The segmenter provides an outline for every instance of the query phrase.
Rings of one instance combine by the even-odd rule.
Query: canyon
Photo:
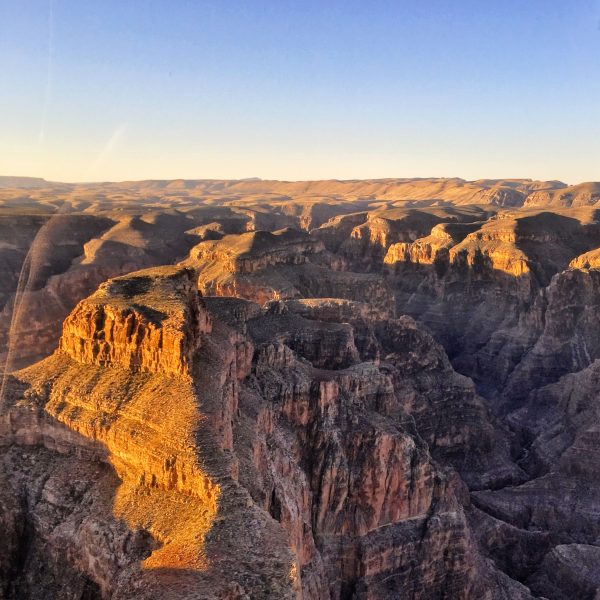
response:
[[[600,235],[600,184],[521,180],[405,179],[307,182],[190,180],[67,184],[24,178],[0,178],[0,520],[5,534],[0,549],[0,598],[93,600],[146,598],[355,600],[412,599],[600,599]]]

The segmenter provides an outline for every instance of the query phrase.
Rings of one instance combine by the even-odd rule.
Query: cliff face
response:
[[[595,210],[583,210],[561,214],[544,212],[507,214],[503,213],[483,224],[443,225],[426,237],[404,246],[397,244],[390,247],[385,261],[394,277],[398,309],[414,316],[431,328],[447,349],[456,368],[474,378],[485,393],[493,396],[508,384],[507,398],[523,385],[536,385],[543,380],[526,382],[527,376],[517,383],[518,370],[527,368],[520,360],[524,357],[526,362],[534,357],[527,354],[541,335],[547,302],[557,286],[571,275],[560,275],[576,257],[598,243],[598,225]],[[565,364],[564,357],[556,356],[554,364]],[[515,384],[511,387],[510,378],[515,376]]]
[[[240,460],[240,481],[246,485],[257,502],[284,526],[297,557],[304,598],[385,598],[392,594],[422,599],[446,593],[457,598],[475,597],[479,593],[495,594],[480,582],[494,571],[482,558],[470,533],[463,508],[467,490],[454,471],[439,467],[432,459],[421,434],[439,440],[431,445],[444,456],[446,466],[456,459],[456,465],[477,480],[481,473],[478,461],[497,453],[499,470],[493,475],[488,463],[484,468],[490,477],[519,479],[519,472],[509,460],[502,432],[495,429],[471,386],[452,371],[441,348],[407,319],[392,323],[379,319],[366,307],[355,302],[315,299],[271,304],[245,324],[257,348],[250,377],[244,381],[240,393],[241,417],[234,430],[235,449]],[[344,341],[324,335],[323,344],[315,353],[303,353],[303,347],[292,349],[280,341],[289,339],[289,330],[306,331],[306,320],[325,318],[317,324],[322,332],[338,320],[350,321],[355,332],[369,328],[379,357],[391,346],[397,351],[384,361],[361,362],[360,352],[351,366],[322,369],[323,359],[333,355],[343,356]],[[415,430],[415,406],[423,407],[434,400],[424,381],[437,389],[443,380],[454,393],[452,401],[442,391],[430,421],[418,420]],[[206,299],[217,323],[227,308],[222,299]],[[462,432],[441,417],[462,414]],[[469,448],[470,462],[451,451],[458,448]],[[506,583],[500,588],[522,593],[517,584]],[[467,425],[463,415],[472,411]]]
[[[51,353],[55,348],[62,333],[61,324],[77,303],[90,294],[103,282],[110,278],[148,267],[170,263],[185,254],[196,238],[185,232],[194,225],[194,220],[184,216],[165,213],[146,214],[142,217],[98,211],[98,215],[55,214],[42,218],[19,219],[12,227],[8,224],[4,232],[0,222],[0,234],[8,243],[6,254],[7,262],[0,262],[10,268],[0,287],[6,285],[6,303],[2,302],[2,289],[0,296],[0,369],[7,363],[7,371],[29,364]]]
[[[600,200],[600,185],[596,182],[589,182],[552,190],[540,190],[533,192],[525,199],[525,206],[548,206],[561,207],[596,206]]]
[[[52,597],[95,600],[99,598],[296,598],[326,600],[409,598],[593,598],[598,588],[598,409],[600,348],[597,322],[599,221],[596,208],[509,208],[544,194],[565,204],[569,188],[557,182],[443,180],[394,183],[327,182],[283,185],[286,195],[263,197],[266,182],[241,182],[232,186],[193,182],[131,183],[140,197],[133,203],[125,185],[112,184],[81,198],[65,186],[60,207],[34,188],[36,216],[0,222],[2,269],[0,343],[13,323],[10,367],[59,345],[52,357],[8,376],[2,385],[0,427],[0,521],[6,536],[0,547],[0,596],[10,599]],[[25,284],[16,317],[11,302],[23,264]],[[358,197],[304,197],[352,188]],[[172,263],[188,255],[179,265],[120,275],[150,265]],[[26,255],[33,238],[44,251]],[[462,205],[475,197],[487,206]]]
[[[592,515],[598,511],[600,496],[595,486],[590,484],[597,476],[600,464],[597,446],[597,433],[600,417],[598,398],[600,391],[600,362],[596,360],[586,368],[563,376],[559,380],[530,392],[523,407],[509,414],[510,421],[528,443],[521,463],[532,479],[522,486],[507,488],[492,494],[482,494],[482,501],[491,501],[498,510],[508,510],[511,521],[520,522],[524,519],[554,533],[565,543],[595,543],[599,532],[596,520]],[[520,497],[518,504],[508,499]]]
[[[200,298],[194,286],[195,274],[186,267],[148,270],[111,280],[77,306],[65,322],[59,350],[51,357],[9,379],[1,430],[3,493],[8,542],[0,557],[6,598],[33,598],[40,589],[61,597],[118,598],[191,597],[198,598],[388,598],[390,593],[425,599],[448,593],[454,598],[470,598],[486,589],[481,582],[495,570],[480,554],[465,515],[466,488],[450,465],[479,482],[492,454],[499,468],[485,477],[519,479],[503,447],[507,435],[495,427],[469,384],[453,372],[441,348],[409,320],[389,322],[374,310],[349,300],[275,303],[262,309],[237,299]],[[469,413],[468,422],[441,422],[442,413]],[[433,417],[412,419],[426,403],[438,402]],[[446,466],[435,463],[424,439],[429,437],[433,451]],[[466,463],[459,447],[480,458]],[[501,589],[522,591],[516,583],[505,582]]]
[[[187,269],[163,268],[109,281],[91,298],[81,304],[67,320],[59,352],[8,382],[1,432],[3,477],[8,483],[4,501],[12,539],[2,560],[11,577],[1,582],[7,598],[37,598],[41,591],[51,597],[132,598],[181,597],[222,598],[255,597],[293,597],[292,557],[286,549],[285,537],[236,482],[236,463],[225,454],[236,404],[237,371],[243,374],[245,359],[232,340],[224,339],[209,371],[220,392],[218,413],[203,396],[209,387],[197,388],[198,372],[209,368],[202,357],[204,343],[210,347],[208,319],[193,283],[196,277]],[[66,579],[59,556],[76,576]],[[239,574],[223,580],[220,573],[234,571]],[[274,546],[265,560],[256,554]]]
[[[600,272],[594,269],[568,269],[554,276],[549,286],[542,291],[531,309],[522,321],[534,337],[533,342],[527,353],[511,373],[505,394],[513,405],[518,405],[530,391],[559,379],[563,374],[582,370],[600,356],[600,348],[597,337],[598,329],[597,319]]]
[[[493,209],[487,210],[477,207],[449,207],[432,206],[420,208],[407,208],[383,207],[371,212],[358,213],[333,219],[311,232],[315,237],[323,240],[327,248],[344,256],[354,270],[380,271],[383,262],[391,262],[387,256],[391,252],[390,257],[395,252],[402,256],[410,245],[431,233],[435,234],[441,231],[438,226],[460,227],[474,221],[484,220],[494,213]]]
[[[272,233],[265,231],[252,232],[236,236],[225,237],[217,241],[204,242],[193,248],[190,254],[191,260],[206,263],[218,263],[219,269],[229,273],[249,274],[279,264],[300,264],[307,261],[306,256],[324,250],[323,244],[300,231],[292,229],[285,229]]]
[[[479,227],[480,223],[440,223],[432,228],[429,235],[420,237],[414,241],[391,244],[388,248],[383,263],[391,265],[402,262],[427,265],[436,265],[441,272],[450,265],[450,249],[462,242],[465,237]]]
[[[348,271],[346,260],[327,251],[322,241],[303,232],[288,229],[272,234],[265,232],[255,232],[238,236],[227,236],[217,242],[204,242],[193,248],[188,259],[181,263],[199,270],[198,285],[204,295],[236,296],[262,304],[272,300],[312,297],[328,297],[361,300],[368,298],[373,305],[392,314],[394,310],[393,294],[386,281],[380,275]]]
[[[201,334],[210,330],[210,323],[207,315],[200,303],[195,283],[195,271],[182,269],[174,274],[168,273],[159,277],[161,271],[155,270],[150,275],[142,272],[115,279],[101,286],[97,292],[79,304],[65,321],[59,347],[64,352],[80,363],[104,366],[120,366],[133,371],[142,371],[158,373],[188,374],[194,353],[199,347]]]

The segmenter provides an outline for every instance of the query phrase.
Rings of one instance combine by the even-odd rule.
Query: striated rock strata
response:
[[[192,269],[182,269],[174,272],[170,267],[162,270],[154,270],[149,274],[142,272],[111,280],[90,297],[80,302],[65,321],[59,347],[64,352],[80,363],[104,366],[121,366],[129,370],[159,373],[188,374],[193,357],[200,344],[200,335],[210,330],[210,321],[200,302],[195,282],[196,274]]]
[[[10,380],[6,386],[1,430],[3,491],[1,500],[10,537],[0,562],[8,576],[0,582],[6,598],[70,597],[103,598],[192,598],[295,597],[294,563],[283,534],[269,516],[254,505],[248,493],[237,482],[237,462],[226,452],[231,443],[231,421],[236,411],[236,381],[250,367],[235,338],[223,339],[210,365],[204,363],[203,348],[210,345],[206,314],[193,284],[193,274],[186,269],[164,268],[110,281],[67,319],[60,351]],[[199,386],[199,371],[207,370],[220,396],[205,398],[210,386]],[[93,340],[101,341],[101,353],[93,352]]]
[[[529,597],[525,588],[501,575],[482,553],[467,523],[468,493],[452,464],[475,483],[484,475],[498,481],[520,478],[506,454],[506,433],[496,427],[468,382],[453,372],[441,348],[409,320],[387,321],[353,300],[274,303],[262,309],[240,299],[200,298],[194,286],[195,274],[186,267],[147,270],[111,280],[78,306],[66,320],[59,350],[53,356],[11,377],[5,389],[0,435],[3,521],[8,539],[0,555],[1,587],[6,598],[62,597],[71,598],[302,598],[306,599],[385,598],[395,595],[417,598]],[[434,407],[432,415],[417,416],[427,402]],[[457,421],[440,419],[442,415],[461,415]],[[344,363],[333,360],[349,351]],[[474,461],[464,461],[466,448]]]

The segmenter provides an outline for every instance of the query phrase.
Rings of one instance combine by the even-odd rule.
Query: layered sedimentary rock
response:
[[[514,428],[521,433],[527,447],[520,463],[530,476],[530,481],[519,486],[510,486],[501,490],[476,493],[476,503],[499,518],[521,529],[551,533],[553,538],[563,544],[595,544],[600,536],[597,519],[600,508],[600,492],[594,483],[600,471],[600,457],[598,451],[598,432],[600,428],[600,361],[595,361],[592,365],[576,373],[565,375],[558,381],[531,392],[524,407],[511,414],[509,418]],[[544,562],[534,579],[543,579],[550,563],[560,554]]]
[[[469,570],[474,559],[465,536],[464,518],[450,482],[433,467],[425,449],[394,420],[383,417],[371,404],[380,394],[392,394],[390,382],[376,370],[362,366],[339,372],[338,376],[319,381],[292,360],[278,361],[267,346],[267,356],[258,363],[262,396],[275,394],[275,407],[264,408],[271,413],[280,411],[283,419],[296,433],[292,436],[258,428],[261,461],[249,475],[263,480],[263,487],[274,490],[264,498],[271,513],[289,531],[300,559],[300,571],[319,597],[384,597],[389,592],[425,597],[440,591],[444,584],[459,597],[466,594],[475,582],[470,581]],[[291,477],[303,491],[291,489],[283,477],[290,467],[266,442],[271,436],[292,454],[295,465],[308,465]],[[428,555],[427,564],[403,574],[415,551]],[[442,557],[445,552],[456,558],[452,568],[446,569]],[[355,425],[349,431],[348,420]]]
[[[501,386],[505,386],[523,357],[535,344],[542,331],[547,301],[556,280],[573,259],[598,243],[598,223],[595,210],[583,209],[559,214],[545,212],[501,214],[478,227],[474,224],[457,227],[443,226],[429,236],[406,246],[392,245],[385,260],[396,277],[396,294],[399,310],[407,312],[428,325],[443,343],[458,369],[474,377],[485,392],[494,395]]]
[[[598,593],[599,431],[598,260],[600,233],[595,205],[594,186],[518,180],[466,182],[454,179],[362,182],[148,182],[79,186],[47,184],[0,192],[3,227],[0,343],[13,322],[10,369],[61,344],[53,357],[5,379],[2,394],[0,521],[6,536],[0,548],[0,595],[9,598],[155,598],[159,597],[344,599],[349,598],[593,598]],[[156,269],[109,281],[72,309],[107,277],[183,259],[180,267]],[[15,322],[12,300],[22,271],[21,309]]]
[[[65,321],[59,348],[78,362],[103,366],[121,366],[129,370],[161,373],[188,374],[195,353],[199,346],[201,334],[210,330],[210,321],[199,300],[195,279],[197,274],[192,270],[182,269],[174,272],[171,267],[148,272],[144,271],[112,280],[101,286],[97,292],[79,304]]]
[[[376,311],[349,300],[275,303],[262,308],[237,299],[213,298],[201,300],[194,286],[195,274],[186,267],[164,267],[111,280],[77,306],[65,322],[60,348],[52,357],[12,377],[5,388],[2,427],[2,501],[9,540],[0,558],[3,591],[8,598],[33,598],[39,591],[60,597],[119,598],[190,597],[199,598],[387,598],[391,593],[424,599],[447,593],[456,598],[515,593],[528,597],[514,581],[486,587],[484,579],[501,577],[479,552],[465,516],[466,489],[454,470],[434,462],[425,439],[433,436],[431,450],[480,481],[479,459],[467,464],[451,448],[465,448],[489,466],[488,457],[505,465],[493,477],[518,477],[503,447],[507,435],[495,427],[469,384],[453,372],[440,348],[410,321],[388,322]],[[467,411],[469,424],[418,417],[418,405],[437,402],[440,414]],[[364,361],[354,340],[354,329],[370,336],[378,358]],[[55,558],[65,556],[64,568]],[[373,347],[363,346],[366,357]]]
[[[598,597],[598,590],[600,590],[600,572],[598,568],[600,561],[600,549],[596,546],[588,546],[580,544],[557,545],[546,557],[539,572],[532,581],[532,586],[538,593],[560,600],[567,600],[575,597],[592,600]]]
[[[433,227],[429,235],[410,242],[399,242],[389,246],[383,261],[386,265],[404,262],[416,264],[435,265],[443,272],[448,266],[450,262],[450,249],[463,241],[466,236],[479,228],[481,223],[441,223]]]
[[[459,179],[298,182],[262,182],[166,181],[76,185],[37,181],[35,186],[16,187],[19,180],[8,178],[0,196],[0,208],[4,219],[19,219],[20,227],[11,229],[1,237],[11,245],[16,231],[22,230],[24,220],[56,223],[63,218],[81,222],[79,227],[62,231],[58,244],[45,245],[40,238],[36,243],[37,255],[46,257],[48,264],[39,263],[40,273],[50,270],[41,286],[34,285],[34,278],[27,282],[18,302],[29,315],[28,319],[15,318],[10,301],[0,316],[0,341],[7,341],[9,328],[20,341],[11,345],[11,368],[27,364],[51,352],[60,336],[60,323],[78,301],[90,293],[104,280],[138,269],[172,262],[184,257],[195,241],[258,230],[272,231],[285,227],[314,230],[329,249],[340,250],[344,256],[336,259],[339,267],[349,260],[354,270],[378,271],[391,244],[412,242],[426,236],[436,222],[486,220],[494,213],[514,204],[535,205],[553,203],[555,196],[563,198],[555,206],[579,206],[594,203],[593,184],[583,184],[572,189],[562,183],[515,180],[467,182]],[[29,239],[22,250],[6,248],[3,276],[5,300],[10,300],[15,291],[22,261],[30,243]],[[269,298],[286,297],[294,291],[283,283],[275,285]],[[74,253],[64,262],[63,249],[71,245]],[[468,205],[477,202],[486,203],[485,207]]]
[[[591,182],[552,189],[534,191],[526,198],[524,204],[527,206],[546,206],[561,207],[596,206],[600,200],[600,184],[597,182]]]
[[[61,334],[61,323],[77,303],[96,289],[98,285],[109,278],[147,267],[169,263],[183,256],[197,238],[185,232],[195,222],[183,215],[156,212],[143,215],[125,216],[111,212],[106,215],[61,214],[48,216],[30,238],[26,238],[26,244],[22,251],[23,269],[21,265],[11,268],[12,276],[2,280],[8,284],[7,295],[10,299],[0,313],[0,366],[7,362],[9,370],[48,355],[54,350]],[[5,239],[10,240],[23,228],[19,223]],[[17,279],[21,285],[17,291]]]
[[[204,242],[192,249],[190,256],[191,260],[205,263],[217,263],[220,270],[231,273],[249,274],[279,264],[299,264],[307,261],[306,255],[321,251],[324,246],[301,231],[290,229],[286,229],[272,233],[265,231],[261,231],[235,236],[226,237],[214,242]]]
[[[202,242],[190,251],[190,257],[183,262],[199,271],[198,286],[205,295],[238,296],[262,304],[271,300],[310,297],[339,297],[362,301],[366,296],[373,305],[391,314],[394,310],[393,294],[385,281],[380,275],[347,271],[345,261],[325,250],[323,242],[313,236],[296,230],[286,229],[272,234],[267,232],[254,232],[238,236],[227,236],[215,242]]]
[[[234,436],[241,463],[240,476],[254,496],[287,531],[298,559],[304,598],[383,598],[393,594],[425,599],[441,593],[457,597],[474,597],[477,593],[506,594],[521,588],[508,582],[492,590],[478,580],[494,570],[481,558],[468,530],[462,507],[465,489],[453,471],[442,470],[433,463],[423,441],[414,428],[414,404],[433,402],[424,381],[436,376],[456,386],[457,404],[474,411],[469,426],[479,439],[468,449],[472,457],[490,455],[492,446],[501,457],[502,433],[495,432],[482,405],[468,385],[458,383],[441,349],[429,338],[427,375],[406,368],[421,342],[415,323],[401,320],[395,326],[396,336],[405,331],[418,333],[401,344],[377,327],[385,322],[359,303],[333,299],[274,302],[247,321],[247,329],[257,347],[251,376],[242,387],[240,398],[241,418]],[[324,370],[320,366],[334,352],[343,357],[346,342],[327,337],[327,326],[340,320],[353,322],[352,328],[370,327],[381,356],[387,343],[398,351],[388,362],[358,362],[346,367]],[[304,353],[302,346],[294,352],[280,340],[288,341],[290,328],[303,333],[307,328],[306,319],[322,318],[323,343],[318,352]],[[451,423],[418,421],[417,429],[425,435],[428,427],[436,431],[440,449],[454,445],[470,446]],[[206,304],[218,323],[221,312],[227,312],[226,299],[210,298]],[[440,398],[439,415],[451,415],[457,409],[452,400]],[[463,461],[465,472],[477,473],[476,458],[469,466]],[[410,567],[416,555],[426,558],[421,566]],[[510,460],[504,453],[504,476],[511,471]],[[251,452],[239,441],[251,439]],[[453,556],[451,567],[443,556]]]
[[[485,210],[479,207],[433,206],[417,207],[381,207],[371,212],[358,213],[331,219],[319,228],[313,231],[313,235],[323,240],[328,249],[342,254],[354,269],[380,271],[385,257],[391,249],[399,249],[425,236],[439,224],[446,223],[458,224],[485,220],[495,213],[492,209]]]
[[[554,276],[548,287],[543,290],[526,316],[522,320],[523,326],[533,339],[527,353],[514,368],[509,377],[505,394],[511,406],[517,405],[534,389],[557,380],[566,373],[579,371],[590,365],[596,358],[600,357],[600,347],[598,343],[598,323],[597,318],[599,297],[600,271],[593,269],[568,269]]]
[[[10,577],[1,582],[7,598],[65,597],[114,598],[193,598],[294,597],[293,558],[286,548],[285,536],[265,513],[254,506],[246,491],[236,483],[236,464],[225,454],[228,427],[235,412],[237,371],[247,368],[233,341],[224,340],[210,374],[221,393],[219,413],[202,398],[208,386],[197,389],[195,370],[202,370],[202,339],[208,335],[198,294],[192,284],[194,277],[185,269],[164,268],[110,281],[87,305],[80,305],[66,322],[61,348],[56,354],[12,379],[5,386],[1,441],[3,481],[8,483],[2,502],[10,512],[5,515],[12,537],[3,561]],[[91,339],[113,347],[102,354],[88,352]],[[116,316],[108,328],[106,315]]]

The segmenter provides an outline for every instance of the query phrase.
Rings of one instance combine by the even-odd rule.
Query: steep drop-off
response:
[[[262,310],[246,301],[199,297],[192,269],[170,267],[141,272],[111,280],[77,306],[65,322],[59,350],[51,357],[11,377],[5,389],[2,428],[2,502],[8,539],[0,559],[6,598],[64,597],[83,598],[388,598],[392,594],[416,598],[527,597],[526,590],[498,573],[479,550],[467,521],[468,493],[451,465],[477,484],[520,480],[519,470],[509,461],[506,432],[496,426],[469,383],[452,371],[442,349],[410,320],[385,321],[357,303],[333,300],[269,304]],[[331,326],[344,335],[325,335]],[[347,352],[345,362],[331,361]]]
[[[0,359],[12,373],[3,379],[0,442],[0,519],[6,540],[0,547],[0,594],[7,598],[187,598],[422,599],[595,598],[599,588],[599,371],[598,318],[600,227],[594,183],[579,186],[521,180],[467,182],[452,179],[338,182],[186,181],[75,185],[37,181],[25,189],[8,180],[0,191],[1,271]],[[19,372],[15,370],[55,351],[52,356]]]

